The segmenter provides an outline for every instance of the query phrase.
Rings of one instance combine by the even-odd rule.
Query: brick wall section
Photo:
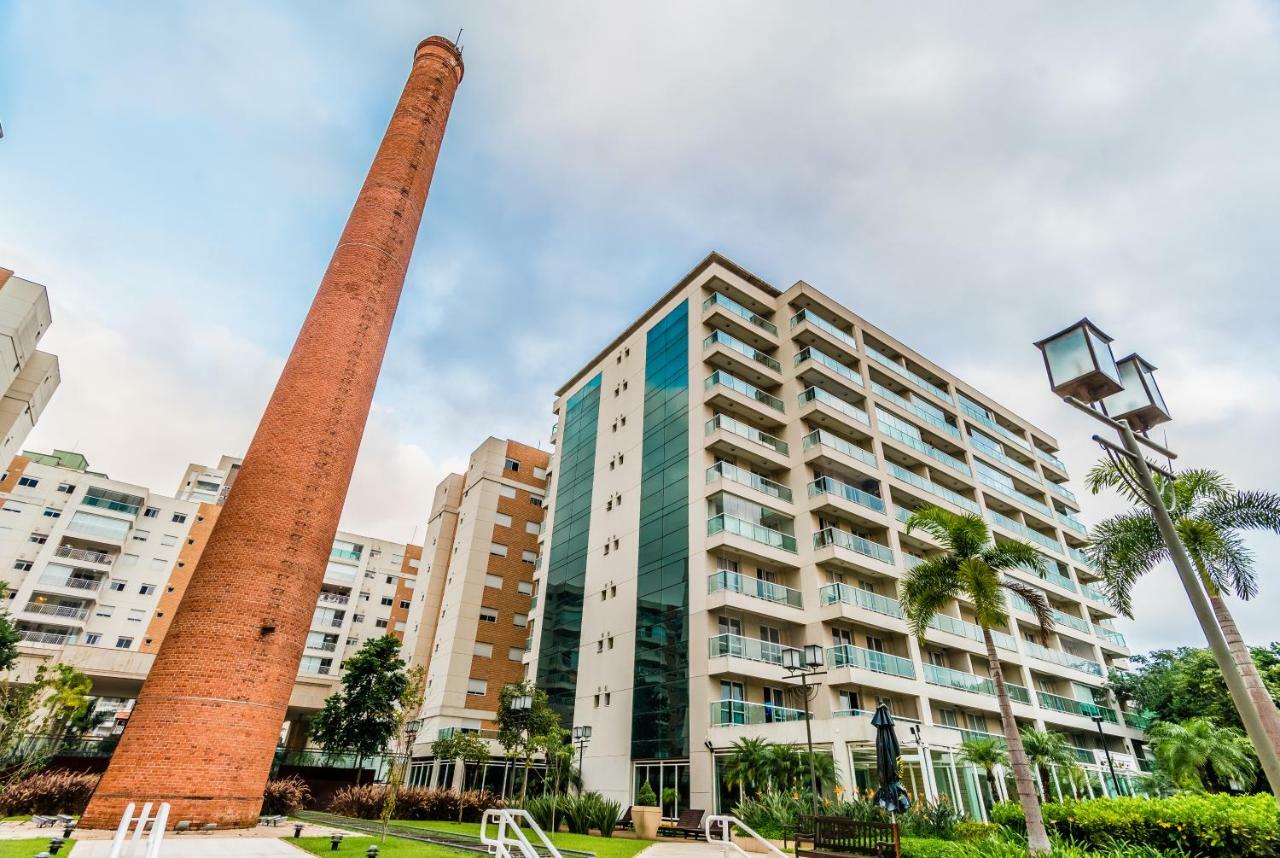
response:
[[[418,585],[417,578],[418,569],[411,565],[411,561],[416,560],[420,563],[423,551],[421,546],[410,544],[406,546],[400,570],[403,577],[397,578],[393,604],[389,617],[389,632],[403,643],[406,635],[409,612],[409,608],[400,606],[410,603],[416,591],[407,586],[407,581],[415,581],[415,589]],[[397,631],[397,624],[405,624],[405,629]]]
[[[512,516],[510,528],[494,526],[493,541],[508,546],[507,557],[488,555],[487,571],[504,577],[503,589],[484,588],[483,606],[498,609],[498,623],[478,623],[475,640],[493,645],[493,658],[472,657],[471,677],[487,679],[487,693],[483,696],[467,696],[468,709],[486,710],[496,716],[500,691],[504,685],[522,681],[524,677],[523,663],[509,659],[509,650],[514,647],[524,648],[529,628],[514,626],[512,619],[515,614],[530,615],[531,596],[517,592],[519,582],[533,583],[534,564],[522,561],[522,551],[537,552],[537,535],[526,532],[528,522],[542,523],[546,507],[534,505],[531,501],[533,494],[545,498],[547,480],[534,477],[534,466],[545,470],[549,464],[549,453],[509,440],[506,456],[521,463],[518,471],[504,471],[504,477],[529,485],[530,490],[518,489],[514,498],[498,497],[497,512]],[[486,727],[496,726],[491,721]]]
[[[4,479],[0,480],[0,492],[11,492],[16,488],[18,479],[21,477],[31,460],[21,455],[13,457],[9,466],[3,475]]]
[[[129,801],[170,801],[173,818],[240,828],[254,825],[351,475],[454,94],[462,76],[461,55],[448,39],[432,36],[417,47],[408,80],[328,268],[246,456],[244,463],[171,625],[118,748],[80,823],[85,828],[113,828]]]
[[[158,652],[200,560],[221,510],[218,506],[202,502],[169,576],[164,593],[160,597],[139,650],[143,652]]]

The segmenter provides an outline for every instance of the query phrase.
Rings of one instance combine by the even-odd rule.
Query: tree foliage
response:
[[[1159,721],[1148,730],[1158,769],[1180,788],[1196,791],[1225,791],[1233,785],[1247,790],[1255,781],[1258,764],[1251,745],[1241,730],[1217,727],[1211,719],[1198,717],[1180,723]]]
[[[6,582],[0,581],[0,672],[8,671],[15,665],[18,655],[17,644],[20,639],[17,629],[5,607],[8,586]]]
[[[89,695],[93,684],[86,675],[69,665],[55,663],[38,666],[31,683],[21,683],[10,677],[0,679],[0,765],[5,771],[0,787],[37,771],[58,751],[70,726],[85,718],[93,703]]]
[[[358,764],[364,757],[385,751],[401,726],[400,702],[409,685],[405,663],[399,654],[401,643],[393,635],[368,640],[353,656],[343,661],[342,690],[327,698],[323,709],[312,721],[311,736],[327,752],[349,752],[356,754]]]

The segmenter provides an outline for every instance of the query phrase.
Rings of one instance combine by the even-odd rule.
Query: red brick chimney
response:
[[[434,35],[418,45],[407,83],[293,349],[248,450],[239,477],[222,510],[110,764],[81,822],[82,827],[115,827],[128,801],[169,801],[171,818],[238,828],[256,824],[267,779],[334,538],[455,92],[464,73],[460,52],[450,40]]]

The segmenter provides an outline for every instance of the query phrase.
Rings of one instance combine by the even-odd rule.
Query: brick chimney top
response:
[[[439,58],[447,65],[454,68],[459,83],[464,75],[464,66],[462,58],[462,52],[454,42],[443,36],[433,35],[420,42],[415,51],[415,61],[419,58],[429,54],[434,55]]]

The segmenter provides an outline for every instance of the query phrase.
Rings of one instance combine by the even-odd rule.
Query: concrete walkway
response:
[[[641,851],[635,858],[713,858],[722,854],[722,846],[701,841],[687,840],[666,842],[658,842]]]

